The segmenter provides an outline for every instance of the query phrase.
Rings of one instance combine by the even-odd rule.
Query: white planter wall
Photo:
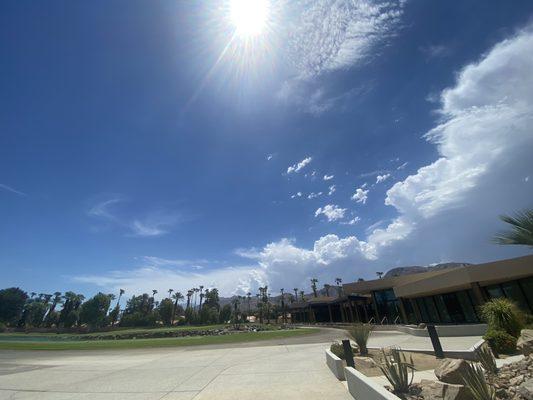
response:
[[[345,367],[344,371],[349,391],[352,396],[355,400],[399,400],[401,399],[363,374],[351,367]]]

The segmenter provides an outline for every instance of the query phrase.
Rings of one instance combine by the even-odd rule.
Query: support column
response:
[[[352,307],[352,303],[350,299],[349,298],[347,304],[348,304],[350,319],[349,317],[350,322],[354,322],[354,315]]]
[[[474,282],[471,284],[471,288],[474,295],[472,299],[476,306],[480,306],[484,304],[487,300],[485,295],[484,295],[483,291],[478,282]]]
[[[377,324],[379,324],[381,320],[378,310],[375,295],[373,291],[372,293],[372,307],[375,315],[376,323]]]
[[[333,321],[332,314],[331,306],[332,305],[328,304],[328,310],[330,323],[334,322]]]

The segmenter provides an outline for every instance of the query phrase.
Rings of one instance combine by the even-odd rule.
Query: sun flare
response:
[[[231,0],[230,7],[230,19],[235,28],[238,35],[245,37],[249,37],[258,35],[262,33],[267,23],[269,16],[269,0]]]

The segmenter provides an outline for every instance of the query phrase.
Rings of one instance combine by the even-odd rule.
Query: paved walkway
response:
[[[261,346],[254,347],[209,349],[197,347],[192,348],[116,351],[40,352],[24,352],[6,351],[0,353],[0,399],[14,399],[64,400],[69,399],[113,400],[125,399],[140,400],[162,399],[166,400],[261,399],[312,399],[350,400],[351,398],[343,384],[337,381],[324,362],[324,344]]]
[[[371,335],[368,344],[368,348],[377,348],[394,346],[399,347],[403,350],[425,350],[432,351],[433,347],[429,337],[419,337],[395,331],[374,331]],[[445,351],[455,351],[468,350],[483,338],[479,336],[467,336],[465,337],[441,337],[440,339],[442,346]]]

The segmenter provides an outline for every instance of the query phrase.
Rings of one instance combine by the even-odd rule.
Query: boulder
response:
[[[533,378],[530,378],[519,386],[518,388],[518,392],[524,399],[529,400],[533,400]]]
[[[453,384],[461,385],[463,381],[461,377],[463,372],[465,371],[468,366],[466,360],[460,359],[444,359],[435,370],[435,374],[439,380],[446,383]]]
[[[465,386],[461,385],[450,384],[438,381],[422,380],[420,384],[422,388],[421,394],[423,395],[424,399],[437,400],[467,400],[471,398],[470,394],[468,390]]]
[[[533,330],[529,329],[523,329],[519,338],[518,339],[517,344],[517,348],[520,352],[526,356],[533,354]]]

